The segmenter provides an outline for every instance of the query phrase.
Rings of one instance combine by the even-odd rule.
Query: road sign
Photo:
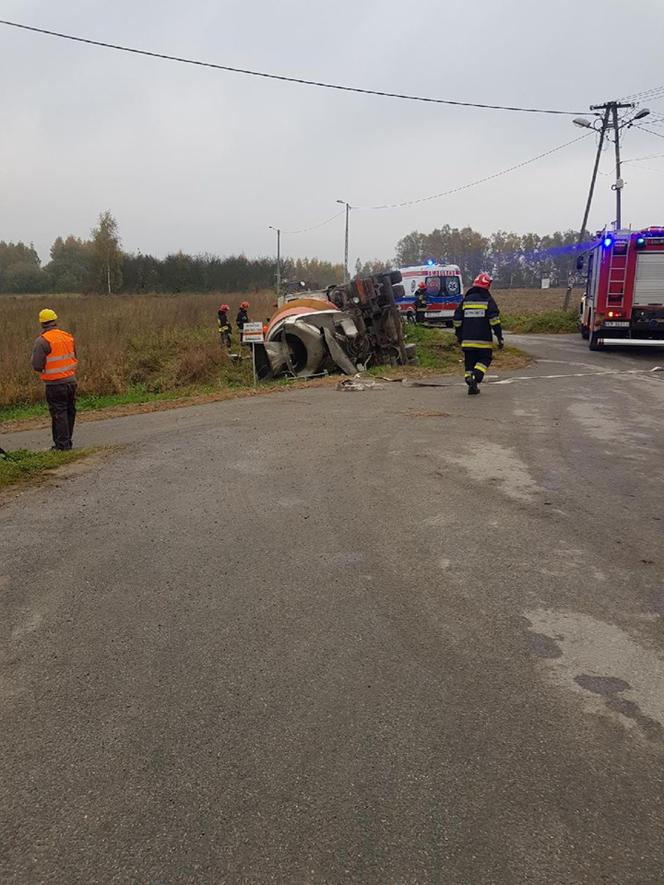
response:
[[[260,322],[245,322],[242,331],[242,344],[260,344],[264,343],[264,339],[263,324]]]

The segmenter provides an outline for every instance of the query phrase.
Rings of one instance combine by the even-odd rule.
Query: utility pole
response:
[[[608,129],[612,128],[614,132],[616,167],[615,174],[616,180],[612,187],[616,194],[616,211],[615,228],[620,231],[622,224],[622,190],[624,186],[621,175],[620,140],[620,132],[624,125],[631,125],[635,120],[640,118],[643,112],[639,112],[633,120],[624,122],[621,126],[618,115],[619,110],[632,109],[636,106],[632,103],[613,101],[601,105],[591,106],[590,111],[604,111],[600,140],[600,146],[603,142],[604,136]],[[595,178],[598,163],[597,161],[595,169]]]
[[[620,129],[618,123],[618,105],[614,104],[612,110],[613,124],[615,135],[616,181],[614,187],[616,194],[616,230],[621,230],[622,226],[621,196],[623,185],[621,174],[620,141],[619,136]]]
[[[349,219],[351,207],[348,202],[341,200],[337,200],[337,202],[345,206],[345,240],[344,263],[344,282],[348,283],[350,279],[348,264],[349,258]]]

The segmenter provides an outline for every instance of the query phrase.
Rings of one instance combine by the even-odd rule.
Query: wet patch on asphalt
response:
[[[636,729],[648,740],[664,744],[664,660],[651,648],[642,644],[618,627],[581,613],[540,609],[526,613],[527,623],[526,637],[531,650],[542,661],[543,673],[549,682],[574,693],[582,699],[586,712],[608,716],[627,728]]]

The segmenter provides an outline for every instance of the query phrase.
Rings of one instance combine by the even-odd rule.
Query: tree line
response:
[[[495,288],[524,288],[539,287],[543,278],[550,278],[552,286],[566,286],[574,265],[575,253],[589,244],[590,234],[583,235],[584,245],[577,246],[578,232],[572,230],[560,231],[545,235],[534,233],[521,234],[500,230],[487,237],[469,227],[459,229],[446,225],[427,234],[415,230],[398,241],[392,267],[403,267],[423,264],[431,260],[437,263],[450,263],[459,265],[464,281],[469,282],[483,270],[492,273]],[[389,265],[378,260],[363,264],[358,261],[357,273],[380,272]]]
[[[221,257],[209,254],[192,255],[180,252],[160,258],[140,253],[127,253],[122,250],[117,223],[110,212],[104,212],[87,240],[72,235],[57,238],[50,249],[50,261],[43,266],[33,245],[0,241],[0,293],[137,293],[148,292],[169,293],[202,291],[247,292],[270,288],[275,285],[275,261],[273,257],[248,258],[244,255]],[[355,263],[356,276],[364,276],[400,267],[434,262],[459,264],[466,282],[485,269],[492,272],[497,288],[522,288],[539,286],[542,277],[549,277],[553,285],[566,285],[577,238],[575,232],[570,230],[542,236],[534,233],[523,234],[501,231],[485,236],[467,227],[460,229],[445,225],[426,234],[414,230],[398,241],[394,258]],[[323,286],[344,281],[344,265],[313,259],[286,259],[282,260],[281,279],[294,282],[302,280],[313,286]]]
[[[50,261],[43,266],[33,245],[0,241],[0,293],[68,293],[99,294],[155,292],[164,293],[217,291],[222,292],[250,292],[273,287],[275,283],[275,260],[271,257],[248,258],[244,255],[221,257],[208,254],[191,255],[180,251],[162,259],[142,253],[130,253],[122,251],[117,222],[109,212],[104,212],[87,240],[72,235],[57,238],[50,249]],[[282,261],[281,275],[284,281],[303,281],[320,286],[344,281],[344,265],[313,259],[287,259]]]

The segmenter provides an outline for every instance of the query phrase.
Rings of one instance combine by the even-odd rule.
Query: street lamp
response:
[[[336,202],[345,206],[345,241],[344,264],[344,282],[348,282],[350,278],[348,269],[349,251],[349,216],[351,208],[352,208],[348,202],[343,200],[337,200]]]
[[[595,128],[593,123],[597,121],[591,121],[583,117],[575,117],[572,121],[574,125],[575,125],[581,128]]]
[[[637,113],[630,122],[629,125],[633,125],[636,121],[641,120],[650,115],[650,110],[647,108],[643,108],[637,112]]]
[[[277,233],[277,253],[276,276],[276,286],[277,300],[281,293],[281,273],[280,250],[281,230],[278,228],[270,225],[269,228]]]

